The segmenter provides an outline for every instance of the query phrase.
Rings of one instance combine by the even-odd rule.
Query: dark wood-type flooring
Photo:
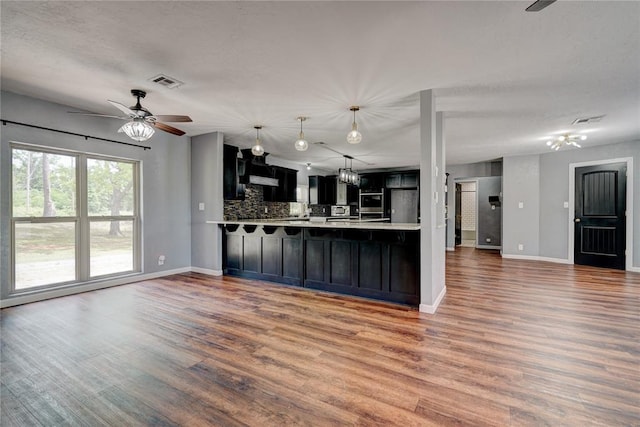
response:
[[[266,283],[226,277],[216,278],[194,273],[171,276],[2,310],[1,426],[61,425],[108,426],[158,425],[215,426],[357,425],[404,426],[455,425],[490,426],[640,426],[640,274],[530,261],[504,260],[495,252],[460,248],[447,256],[447,293],[436,315],[428,315],[409,308]]]

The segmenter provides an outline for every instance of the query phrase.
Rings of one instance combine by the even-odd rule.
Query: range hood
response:
[[[239,181],[243,184],[252,184],[277,187],[279,184],[279,180],[275,176],[274,168],[266,164],[266,158],[268,154],[266,152],[261,156],[254,156],[250,149],[243,149],[241,150],[243,158],[238,160]]]

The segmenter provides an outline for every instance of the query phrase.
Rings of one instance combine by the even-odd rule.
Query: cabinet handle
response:
[[[581,222],[580,218],[576,218],[573,220],[577,223]]]

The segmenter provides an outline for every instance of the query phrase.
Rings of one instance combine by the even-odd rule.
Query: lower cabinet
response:
[[[420,270],[419,265],[419,231],[345,230],[319,229],[309,228],[304,230],[305,258],[305,275],[304,286],[311,288],[413,305],[419,305]]]
[[[353,230],[318,228],[278,227],[247,225],[225,225],[223,266],[225,274],[264,280],[411,305],[419,305],[420,268],[419,261],[419,231]]]
[[[302,286],[302,236],[302,229],[298,228],[243,225],[227,225],[225,228],[223,248],[223,264],[224,274],[243,277],[273,281],[298,286]]]

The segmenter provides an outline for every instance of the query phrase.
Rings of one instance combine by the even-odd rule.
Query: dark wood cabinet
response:
[[[337,176],[309,176],[309,204],[315,205],[322,204],[331,205],[336,203],[336,182]]]
[[[297,170],[295,170],[277,166],[272,166],[274,172],[274,176],[278,181],[278,187],[271,187],[265,186],[263,189],[263,197],[264,201],[275,202],[296,202]]]
[[[225,274],[270,281],[412,305],[419,304],[420,286],[419,231],[399,231],[288,227],[245,225],[225,225],[223,266]]]
[[[360,184],[359,189],[363,192],[369,193],[380,192],[384,188],[385,180],[384,174],[380,173],[374,173],[370,174],[364,174],[360,176]]]
[[[224,144],[223,149],[223,196],[224,200],[244,200],[245,192],[245,186],[239,182],[238,173],[238,162],[242,159],[238,159],[238,148],[236,147]]]
[[[412,171],[408,172],[401,172],[393,173],[386,175],[385,180],[385,186],[387,189],[406,188],[417,188],[419,185],[419,173],[416,171]]]

